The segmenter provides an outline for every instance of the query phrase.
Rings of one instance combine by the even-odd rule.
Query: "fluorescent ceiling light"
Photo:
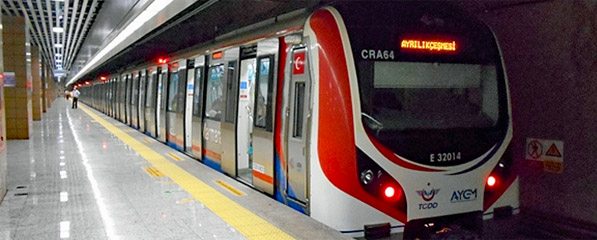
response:
[[[148,21],[154,17],[158,13],[162,10],[170,5],[174,0],[154,0],[147,8],[125,27],[108,45],[101,50],[66,84],[70,84],[74,82],[86,72],[90,68],[102,58],[114,49]]]
[[[62,48],[63,46],[64,45],[59,43],[54,45],[54,46],[58,48]]]
[[[61,57],[63,55],[59,53],[58,53],[54,55],[57,57]]]
[[[64,31],[65,30],[61,27],[53,27],[53,32],[59,33],[63,33]]]

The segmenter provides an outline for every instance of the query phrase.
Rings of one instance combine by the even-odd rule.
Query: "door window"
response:
[[[203,71],[203,67],[197,67],[195,70],[194,94],[193,101],[193,114],[194,116],[201,117],[201,95],[202,97],[201,87]]]
[[[272,108],[273,78],[272,69],[273,59],[273,55],[262,57],[261,56],[258,60],[257,90],[255,105],[255,126],[259,127],[264,128],[268,131],[272,131]]]
[[[168,85],[169,86],[168,97],[167,110],[170,111],[176,111],[178,106],[178,85],[179,77],[177,71],[176,73],[172,73],[170,81]]]
[[[224,65],[217,65],[209,68],[208,78],[207,85],[206,93],[205,112],[206,117],[220,122],[222,112],[222,108],[224,97],[224,86],[222,86],[222,80],[224,73]]]

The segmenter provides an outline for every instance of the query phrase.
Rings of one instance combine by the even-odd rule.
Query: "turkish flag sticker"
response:
[[[294,75],[303,74],[305,71],[305,52],[299,52],[294,54],[293,67],[293,73]]]

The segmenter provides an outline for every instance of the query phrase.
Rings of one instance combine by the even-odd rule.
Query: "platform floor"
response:
[[[8,192],[0,207],[0,239],[202,239],[339,239],[347,238],[334,230],[277,202],[262,193],[258,192],[139,132],[82,104],[73,110],[65,99],[57,99],[43,116],[43,120],[34,122],[30,140],[10,140],[7,144],[8,169],[7,184]]]

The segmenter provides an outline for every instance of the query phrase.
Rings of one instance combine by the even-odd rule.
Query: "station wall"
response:
[[[493,28],[501,45],[508,74],[513,107],[514,136],[512,149],[517,161],[521,166],[521,208],[523,212],[558,218],[573,219],[597,226],[597,126],[597,58],[597,17],[597,2],[589,0],[555,1],[533,2],[507,7],[477,14]],[[534,138],[560,140],[564,142],[563,173],[550,173],[525,160],[526,138]]]

